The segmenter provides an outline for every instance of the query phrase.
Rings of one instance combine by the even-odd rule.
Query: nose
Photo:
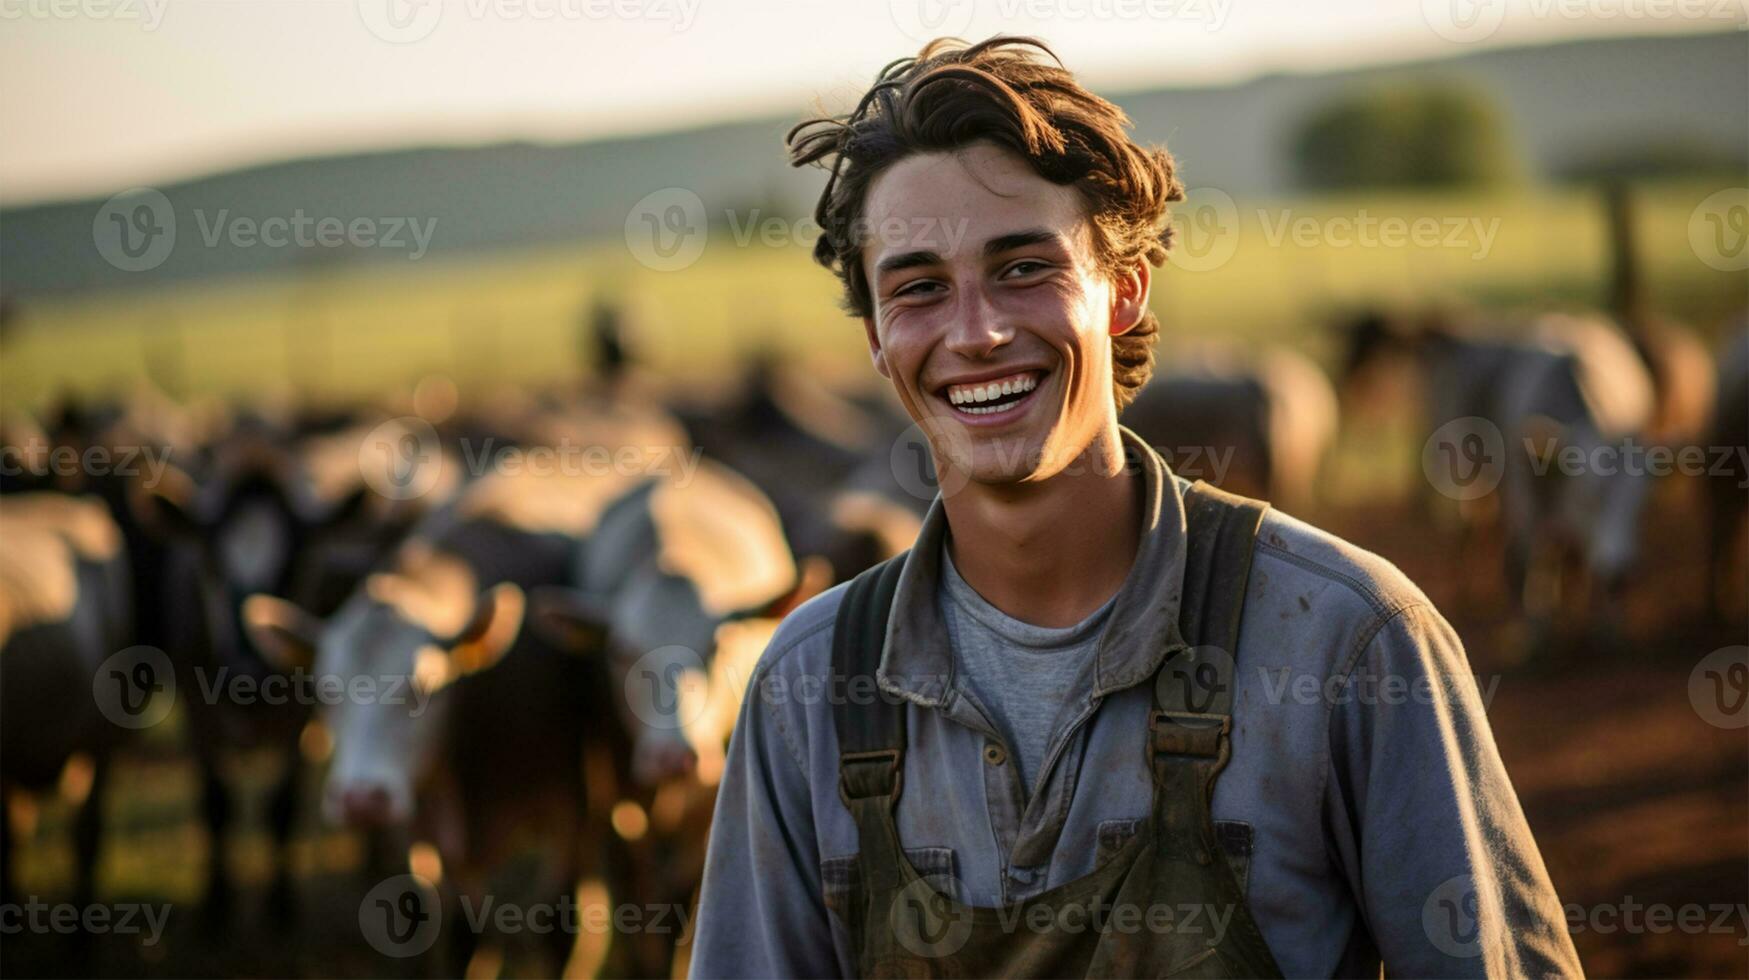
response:
[[[356,827],[380,827],[390,823],[391,812],[390,795],[386,787],[375,784],[352,784],[339,789],[339,808],[343,821],[348,825]]]
[[[953,318],[943,345],[953,353],[972,360],[987,358],[1012,338],[1013,331],[1005,326],[999,313],[984,290],[975,286],[961,289],[959,308]]]

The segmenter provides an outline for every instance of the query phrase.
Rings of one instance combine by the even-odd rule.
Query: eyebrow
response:
[[[1056,243],[1061,239],[1056,233],[1043,229],[1029,229],[992,238],[983,245],[982,253],[986,258],[1016,249],[1034,245]],[[918,250],[886,257],[877,262],[876,269],[877,274],[921,266],[941,263],[942,259],[937,252],[926,250]]]

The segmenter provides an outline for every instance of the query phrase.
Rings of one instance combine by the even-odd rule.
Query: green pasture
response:
[[[646,269],[622,241],[316,269],[282,277],[154,284],[148,271],[135,291],[21,298],[19,322],[0,360],[0,405],[36,405],[64,390],[99,391],[148,375],[175,395],[261,396],[292,389],[318,399],[383,394],[428,373],[447,373],[464,387],[561,381],[579,368],[576,327],[598,296],[626,302],[635,313],[640,350],[655,370],[678,381],[707,382],[755,347],[774,346],[849,369],[861,358],[860,329],[837,310],[835,281],[810,261],[805,233],[775,248],[755,235],[743,246],[728,227],[712,227],[703,257],[682,271]],[[1156,275],[1152,303],[1165,324],[1167,353],[1174,339],[1211,336],[1291,344],[1326,359],[1332,351],[1326,324],[1335,311],[1371,301],[1418,303],[1435,300],[1488,308],[1596,307],[1606,299],[1607,233],[1599,196],[1589,189],[1532,187],[1508,193],[1356,195],[1232,202],[1226,211],[1195,192],[1180,220],[1185,258]],[[1720,189],[1716,183],[1676,182],[1638,188],[1638,246],[1654,303],[1708,332],[1749,299],[1745,273],[1714,268],[1699,253],[1742,255],[1749,191],[1739,187],[1717,219],[1696,208]],[[1693,245],[1693,228],[1718,242]]]

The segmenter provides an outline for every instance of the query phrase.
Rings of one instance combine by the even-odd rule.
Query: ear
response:
[[[609,611],[605,603],[578,589],[560,586],[543,586],[535,589],[530,596],[530,617],[533,627],[542,638],[557,648],[576,653],[588,653],[600,650],[605,644]]]
[[[1145,258],[1139,258],[1131,266],[1113,279],[1112,305],[1109,332],[1113,337],[1127,333],[1141,323],[1148,312],[1148,304],[1151,287],[1151,267]]]
[[[872,360],[875,368],[884,378],[891,379],[891,373],[884,358],[874,319],[866,315],[862,320]]]
[[[520,630],[524,615],[525,598],[521,588],[512,583],[502,583],[482,593],[477,602],[474,617],[452,643],[450,654],[453,674],[458,676],[486,669],[496,664],[513,644]]]
[[[306,669],[313,665],[320,628],[320,622],[289,601],[264,594],[254,594],[244,600],[241,611],[244,633],[266,662],[282,672]]]

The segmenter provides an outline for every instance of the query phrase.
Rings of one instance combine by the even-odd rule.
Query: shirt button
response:
[[[987,743],[984,749],[984,759],[988,765],[999,766],[1004,764],[1007,758],[1006,750],[1000,745],[996,743]]]

